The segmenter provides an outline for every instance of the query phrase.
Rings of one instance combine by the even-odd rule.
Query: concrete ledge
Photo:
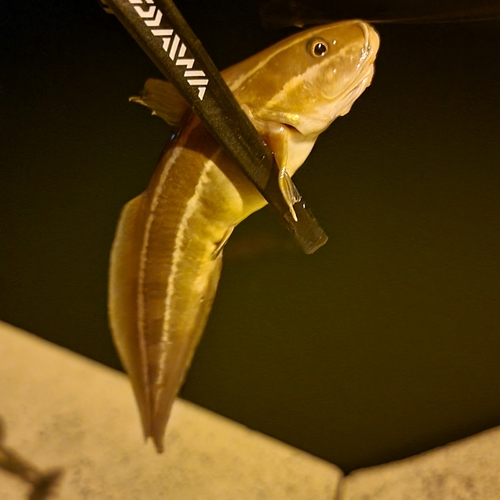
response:
[[[474,436],[410,458],[376,467],[361,469],[352,473],[343,481],[340,492],[340,500],[500,500],[500,428],[495,428]]]
[[[151,445],[145,446],[141,438],[139,420],[128,381],[124,375],[0,322],[0,499],[13,500],[129,499],[210,500],[242,499],[311,500],[429,500],[500,500],[500,427],[402,461],[356,471],[342,481],[342,472],[335,466],[185,401],[177,400],[165,441],[166,453],[157,456]]]
[[[141,438],[138,416],[128,382],[124,375],[0,322],[0,498],[12,500],[39,499],[119,499],[222,500],[226,499],[329,500],[334,499],[343,473],[335,466],[182,400],[176,402],[165,442],[166,453],[157,456],[151,445],[146,447]]]

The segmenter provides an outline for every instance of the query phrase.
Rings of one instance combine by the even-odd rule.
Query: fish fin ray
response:
[[[223,237],[221,241],[217,244],[216,248],[213,253],[212,258],[213,259],[215,260],[217,258],[221,255],[224,248],[234,230],[235,226],[231,226],[226,232]]]
[[[287,204],[289,208],[291,214],[294,220],[297,221],[296,213],[293,207],[295,203],[299,202],[301,200],[301,196],[287,171],[286,167],[282,167],[279,172],[278,182],[280,189]]]
[[[189,108],[186,102],[171,83],[158,79],[151,78],[147,80],[141,92],[140,96],[133,96],[129,98],[129,101],[143,105],[149,108],[153,114],[157,115],[170,125],[177,126],[186,112]]]

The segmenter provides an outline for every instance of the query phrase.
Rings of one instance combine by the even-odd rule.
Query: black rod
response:
[[[278,185],[278,168],[271,152],[239,105],[201,44],[171,0],[104,0],[106,4],[163,74],[177,89],[214,137],[225,149],[265,198],[280,221],[294,236],[304,252],[310,254],[326,243],[328,237],[302,199],[294,205],[297,221],[293,218]]]

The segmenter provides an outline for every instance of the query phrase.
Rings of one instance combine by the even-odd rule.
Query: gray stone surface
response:
[[[166,453],[158,456],[151,446],[143,442],[136,408],[128,381],[124,375],[0,322],[0,500],[116,499],[223,500],[227,499],[328,500],[334,499],[343,473],[335,466],[182,400],[176,401],[165,441]]]
[[[341,471],[332,465],[185,401],[176,401],[166,437],[166,453],[157,456],[152,446],[143,444],[138,416],[127,379],[123,375],[4,323],[0,323],[0,500],[118,499],[221,500],[231,499],[334,500],[340,487],[339,500],[500,500],[500,427],[405,460],[356,471],[343,480]]]
[[[410,458],[376,467],[358,470],[348,476],[341,485],[340,500],[500,500],[500,428],[494,428],[474,436]]]

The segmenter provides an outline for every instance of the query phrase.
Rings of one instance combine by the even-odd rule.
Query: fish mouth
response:
[[[362,21],[358,21],[358,27],[362,30],[364,41],[361,51],[361,55],[357,64],[358,73],[352,81],[347,85],[347,89],[343,94],[337,97],[341,100],[353,93],[360,87],[362,88],[361,92],[370,85],[372,79],[374,74],[374,62],[379,48],[380,42],[379,36],[372,26]]]
[[[332,105],[330,109],[330,116],[332,121],[339,116],[343,116],[349,112],[353,104],[364,91],[370,85],[374,75],[375,68],[374,63],[380,44],[380,40],[379,36],[373,27],[362,21],[357,21],[357,24],[363,34],[364,43],[361,48],[361,54],[356,66],[357,70],[353,79],[346,84],[344,91],[336,96],[332,101]]]
[[[342,106],[338,106],[337,116],[343,116],[349,112],[353,104],[364,91],[370,85],[374,75],[374,64],[370,63],[366,68],[366,69],[359,77],[354,80],[350,89],[342,96],[338,99]]]
[[[362,56],[360,62],[366,60],[372,64],[375,58],[379,48],[380,43],[380,39],[378,34],[372,26],[367,23],[362,21],[358,21],[358,25],[363,33],[364,39],[364,45],[362,51]]]

